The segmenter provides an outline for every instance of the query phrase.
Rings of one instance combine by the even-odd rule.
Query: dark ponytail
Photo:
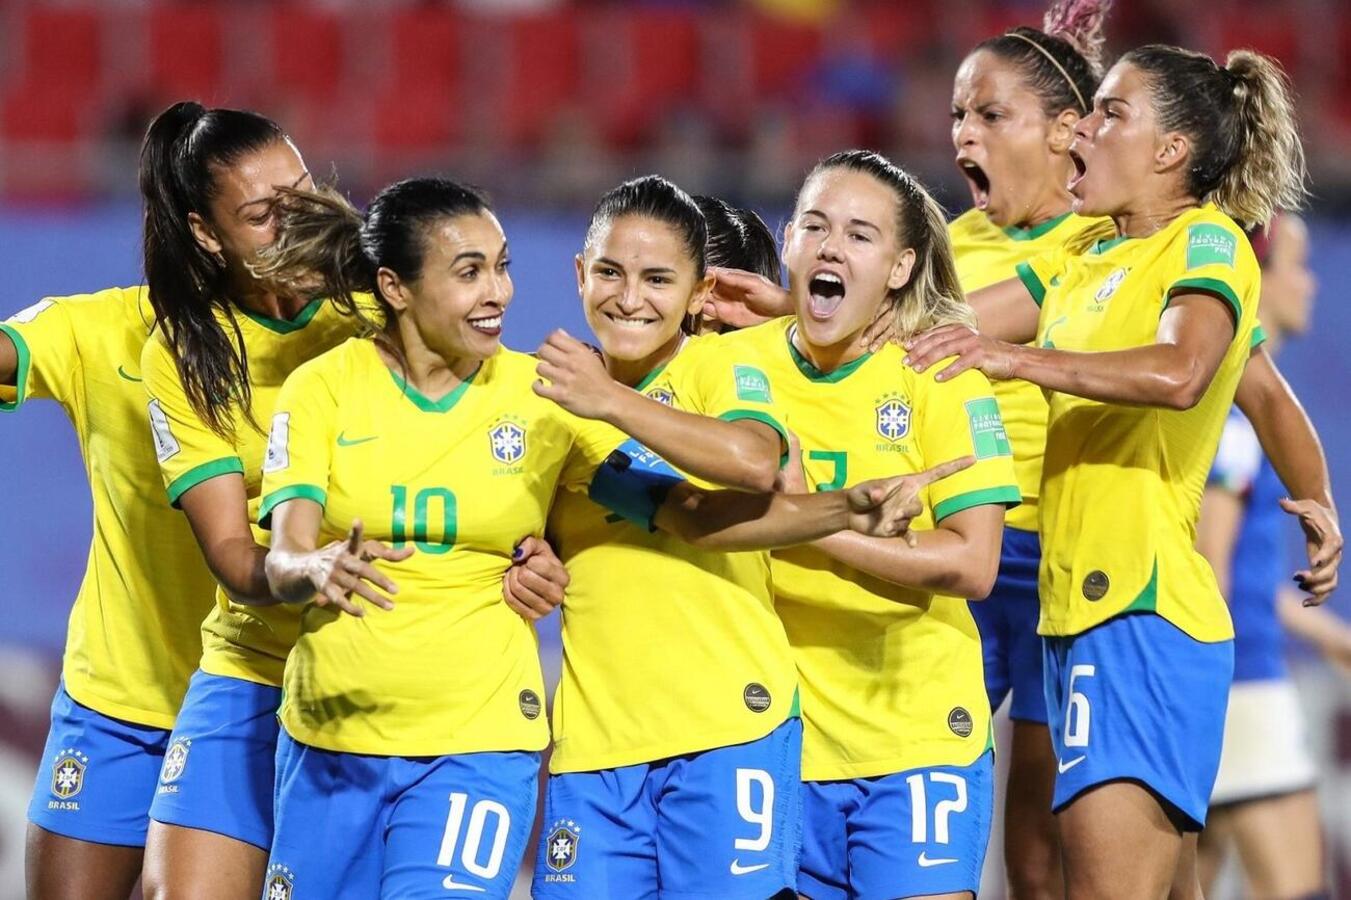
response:
[[[216,175],[242,157],[287,137],[276,123],[256,113],[227,109],[208,109],[195,102],[179,102],[162,112],[150,125],[141,150],[139,178],[144,205],[143,263],[151,302],[172,351],[181,382],[192,408],[213,431],[230,440],[235,436],[229,410],[234,404],[247,412],[251,403],[247,360],[229,296],[226,261],[202,248],[192,234],[188,217],[193,211],[209,221],[208,204],[217,192]]]
[[[706,262],[708,266],[738,269],[757,273],[777,284],[782,282],[781,265],[775,239],[763,219],[753,210],[735,207],[718,197],[695,195],[693,199],[704,217],[707,229]]]

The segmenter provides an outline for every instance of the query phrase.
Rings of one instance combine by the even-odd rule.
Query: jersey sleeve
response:
[[[1063,246],[1057,246],[1016,265],[1015,274],[1038,307],[1042,306],[1048,289],[1055,284],[1058,277],[1062,275],[1072,254]]]
[[[1178,295],[1193,293],[1207,294],[1225,303],[1232,310],[1236,326],[1244,321],[1244,304],[1255,302],[1254,275],[1255,262],[1251,262],[1247,239],[1235,223],[1220,214],[1204,216],[1188,226],[1172,252],[1178,273],[1166,286],[1164,308]]]
[[[338,402],[331,383],[311,366],[303,366],[288,377],[278,396],[270,426],[268,443],[263,466],[262,500],[259,512],[259,524],[264,528],[270,528],[272,511],[280,504],[295,498],[309,499],[322,506],[326,505],[333,450],[336,441]]]
[[[916,400],[919,406],[917,439],[927,468],[965,456],[975,456],[976,462],[970,467],[928,487],[928,499],[936,523],[955,513],[978,505],[997,504],[1010,509],[1021,502],[1012,460],[1012,453],[997,401],[985,376],[978,371],[969,370],[950,380],[940,383],[927,374],[917,380]],[[936,372],[943,368],[939,365],[930,369]]]
[[[1261,466],[1263,456],[1259,440],[1249,421],[1236,411],[1232,411],[1224,425],[1215,460],[1208,477],[1208,485],[1242,496],[1249,492]]]
[[[142,376],[148,397],[147,409],[150,428],[163,482],[171,504],[177,507],[183,494],[192,488],[212,478],[227,474],[244,474],[243,465],[233,444],[213,431],[194,411],[180,380],[171,351],[158,335],[146,342],[141,359]]]
[[[785,451],[787,446],[786,415],[774,400],[774,389],[765,366],[753,354],[742,352],[728,342],[714,337],[699,341],[681,353],[671,364],[671,376],[677,402],[683,410],[729,421],[758,421],[777,431]]]
[[[15,386],[0,386],[0,411],[14,411],[28,398],[53,399],[66,405],[70,403],[83,376],[82,364],[77,341],[77,325],[67,305],[52,299],[45,299],[0,322],[0,329],[16,347],[18,361]]]

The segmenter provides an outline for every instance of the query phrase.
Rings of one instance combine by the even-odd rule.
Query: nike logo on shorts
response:
[[[734,859],[730,866],[730,871],[732,875],[737,876],[748,874],[769,868],[769,864],[761,864],[746,866],[740,864],[738,859]]]
[[[466,884],[455,882],[453,874],[450,874],[444,877],[442,884],[444,890],[451,891],[457,891],[486,893],[486,888],[479,886]]]
[[[1086,759],[1086,756],[1082,755],[1067,762],[1062,761],[1058,761],[1058,771],[1060,774],[1064,774],[1078,764]]]
[[[918,864],[923,868],[955,863],[959,861],[957,858],[929,858],[926,852],[922,851],[918,858]]]

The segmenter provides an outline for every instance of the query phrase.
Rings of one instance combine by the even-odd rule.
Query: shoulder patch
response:
[[[15,324],[26,324],[32,321],[41,313],[53,305],[53,301],[49,299],[44,299],[16,313],[7,320],[8,323]]]
[[[768,377],[759,369],[751,366],[735,365],[733,369],[736,395],[738,399],[752,402],[767,403],[772,403],[770,384]]]
[[[1237,238],[1234,233],[1220,225],[1209,223],[1201,223],[1189,227],[1187,240],[1186,269],[1189,270],[1209,265],[1218,264],[1234,268],[1237,246]]]
[[[998,406],[997,400],[992,396],[970,400],[964,404],[968,417],[972,438],[974,454],[978,460],[1011,455],[1011,448]]]
[[[181,446],[172,433],[167,415],[164,412],[159,399],[151,400],[148,407],[153,440],[158,461],[163,463],[177,454],[181,451]]]
[[[269,439],[264,460],[263,471],[266,475],[282,471],[289,467],[289,426],[290,412],[276,412],[273,417],[269,434]]]

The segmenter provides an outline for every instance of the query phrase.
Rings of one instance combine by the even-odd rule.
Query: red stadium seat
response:
[[[1223,16],[1219,30],[1219,46],[1215,48],[1215,56],[1221,64],[1229,51],[1236,49],[1253,49],[1276,58],[1291,75],[1301,62],[1299,50],[1301,42],[1297,23],[1288,12],[1269,12],[1253,8],[1241,15]]]
[[[209,104],[226,102],[229,98],[221,95],[224,53],[224,18],[228,7],[211,4],[156,6],[149,13],[148,29],[150,64],[150,84],[157,95],[162,96],[198,98]]]
[[[751,62],[752,86],[757,96],[785,94],[793,90],[798,80],[811,72],[819,60],[823,35],[818,27],[785,22],[763,16],[755,15],[748,17]]]
[[[453,10],[439,6],[397,11],[391,16],[389,68],[393,87],[413,92],[434,89],[457,94],[461,78],[461,54],[460,50],[461,22]]]
[[[341,22],[335,14],[290,3],[271,9],[269,19],[272,87],[286,93],[299,94],[312,103],[321,103],[331,100],[343,81],[344,64]]]
[[[31,84],[58,85],[72,91],[94,91],[98,86],[102,72],[102,21],[98,13],[90,9],[61,9],[34,7],[23,12],[23,79]]]
[[[583,99],[590,104],[610,140],[622,145],[632,145],[648,132],[652,122],[674,106],[698,100],[702,86],[701,65],[703,61],[699,18],[692,10],[641,9],[629,10],[617,9],[605,16],[591,36],[590,53],[603,53],[607,63],[583,90]]]
[[[579,78],[579,36],[575,14],[567,13],[513,17],[506,25],[509,57],[506,91],[507,135],[513,142],[531,142],[549,129],[553,115],[577,97]]]
[[[6,140],[73,143],[84,135],[94,99],[87,91],[72,88],[64,83],[40,83],[29,82],[15,86],[6,92],[0,105],[0,128]]]
[[[372,130],[377,149],[383,156],[423,155],[443,149],[458,136],[458,98],[447,89],[428,84],[420,88],[402,88],[392,86],[381,93],[375,103]]]

